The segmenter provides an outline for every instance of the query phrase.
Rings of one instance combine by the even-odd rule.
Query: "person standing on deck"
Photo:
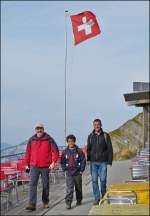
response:
[[[92,180],[93,192],[95,200],[93,204],[96,205],[98,205],[101,197],[103,197],[106,191],[107,179],[107,165],[112,165],[113,156],[113,152],[112,143],[109,134],[103,131],[102,126],[101,120],[100,119],[96,119],[93,121],[93,125],[94,129],[92,132],[88,137],[87,142],[87,161],[89,161],[91,170]],[[101,188],[101,195],[100,197],[100,192],[98,182],[98,178],[100,178]]]
[[[39,176],[41,175],[42,180],[43,188],[42,194],[43,208],[49,208],[49,204],[48,206],[49,200],[49,169],[54,169],[56,161],[58,160],[59,154],[58,146],[52,137],[44,131],[44,125],[40,123],[35,126],[35,131],[36,133],[28,140],[26,151],[25,158],[27,165],[27,170],[31,169],[30,170],[30,176],[31,178],[29,196],[29,205],[25,208],[28,210],[36,210],[37,194],[37,187]]]
[[[82,204],[83,195],[82,192],[82,175],[85,169],[86,164],[86,160],[85,155],[81,149],[76,145],[76,138],[75,136],[71,134],[66,137],[66,140],[68,145],[64,151],[63,152],[61,158],[61,165],[62,169],[66,174],[66,198],[65,196],[66,207],[67,209],[71,209],[71,204],[73,200],[74,187],[75,187],[76,197],[76,205],[78,206]]]

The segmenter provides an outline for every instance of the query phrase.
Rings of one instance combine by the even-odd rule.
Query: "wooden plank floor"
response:
[[[37,195],[37,204],[36,211],[30,211],[25,209],[28,204],[29,198],[29,186],[25,185],[25,190],[23,193],[22,186],[19,186],[19,191],[18,189],[19,197],[19,202],[16,202],[16,198],[14,193],[13,196],[13,205],[11,206],[9,206],[9,211],[6,212],[2,210],[5,208],[1,208],[1,215],[25,215],[43,215],[51,209],[58,204],[63,200],[64,200],[66,191],[65,176],[61,174],[60,176],[56,178],[56,183],[50,183],[50,192],[49,196],[50,200],[49,204],[50,208],[48,209],[43,209],[42,196],[42,185],[40,184],[38,184]],[[91,178],[89,174],[89,169],[87,168],[84,174],[84,176],[83,178],[85,182],[87,182],[91,180]]]
[[[20,187],[19,195],[20,195],[21,200],[17,203],[14,197],[14,201],[15,205],[9,208],[9,210],[6,215],[20,215],[18,216],[25,215],[54,215],[55,212],[59,213],[56,215],[64,215],[66,211],[65,208],[65,204],[64,200],[66,191],[65,178],[64,176],[60,176],[57,180],[55,184],[53,183],[50,184],[50,208],[48,209],[43,209],[41,198],[42,188],[40,184],[38,187],[37,203],[37,207],[36,211],[29,211],[24,208],[28,205],[28,201],[29,197],[28,192],[22,193],[21,190],[22,188]],[[85,171],[83,175],[83,180],[84,188],[85,188],[83,196],[84,196],[83,205],[82,207],[75,208],[71,210],[70,209],[70,214],[68,211],[68,214],[76,215],[81,212],[83,216],[84,215],[87,215],[89,211],[92,206],[93,199],[91,179],[90,170],[88,166],[87,166]],[[129,170],[130,165],[130,161],[118,161],[114,163],[112,167],[108,167],[108,185],[112,183],[113,182],[118,182],[126,180],[131,178]],[[87,188],[86,184],[88,184]],[[85,190],[87,190],[86,192],[85,194]]]
[[[37,195],[37,207],[36,211],[31,211],[25,210],[26,206],[28,205],[29,197],[29,185],[25,185],[25,189],[23,192],[23,187],[21,186],[18,187],[19,202],[17,202],[15,193],[13,192],[12,196],[11,197],[12,203],[13,204],[9,205],[9,209],[7,213],[6,210],[6,203],[1,202],[1,215],[41,215],[45,212],[43,211],[47,211],[47,209],[45,210],[43,209],[42,200],[42,185],[40,184],[38,184]],[[49,194],[50,202],[50,206],[52,206],[55,202],[57,200],[65,193],[64,188],[65,190],[65,176],[61,175],[60,177],[56,179],[56,183],[55,184],[51,182],[50,183],[50,196]],[[3,205],[5,206],[2,206]]]
[[[62,200],[59,204],[54,207],[53,207],[46,212],[45,215],[88,215],[91,208],[92,208],[94,199],[93,194],[92,188],[91,177],[88,169],[83,175],[83,198],[82,205],[80,206],[76,206],[76,201],[75,196],[74,194],[74,199],[72,204],[72,208],[69,210],[66,209],[65,204],[65,200]],[[120,161],[114,162],[112,167],[108,166],[108,180],[107,184],[108,186],[114,182],[121,182],[131,178],[129,167],[131,166],[131,161],[129,160],[127,161]]]
[[[106,205],[97,206],[93,206],[90,211],[89,214],[90,215],[131,215],[129,216],[134,215],[138,215],[143,216],[141,215],[146,215],[148,216],[149,214],[149,205],[144,204],[128,205],[110,205],[104,204]]]

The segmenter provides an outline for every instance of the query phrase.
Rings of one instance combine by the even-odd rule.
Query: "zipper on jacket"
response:
[[[98,135],[96,135],[96,148],[97,149],[98,149]],[[97,150],[96,149],[96,159],[97,160],[98,159],[97,154]]]

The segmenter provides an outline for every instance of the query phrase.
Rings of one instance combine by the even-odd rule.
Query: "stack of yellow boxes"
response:
[[[93,207],[89,213],[89,215],[145,215],[149,216],[149,182],[123,182],[121,183],[115,183],[111,184],[106,193],[102,201],[100,206],[97,206]],[[111,204],[111,200],[112,196],[114,198],[115,196],[119,198],[120,197],[125,197],[130,199],[132,197],[136,198],[136,202],[133,204],[129,202],[128,203],[123,205],[118,203],[119,204]]]
[[[128,196],[132,194],[133,196],[133,192],[135,192],[137,200],[137,204],[149,204],[149,182],[128,182],[124,183],[115,183],[111,184],[106,193],[104,198],[109,198],[107,197],[111,195],[116,196]],[[118,193],[120,191],[130,191],[132,192],[124,193],[122,192]],[[117,194],[116,192],[112,192],[115,191],[117,191]]]

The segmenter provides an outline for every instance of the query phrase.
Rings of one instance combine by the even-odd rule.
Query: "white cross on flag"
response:
[[[74,37],[74,44],[76,45],[83,41],[93,37],[101,33],[101,32],[100,28],[96,19],[96,17],[93,13],[89,11],[86,11],[79,14],[70,16],[72,24],[73,31]]]

